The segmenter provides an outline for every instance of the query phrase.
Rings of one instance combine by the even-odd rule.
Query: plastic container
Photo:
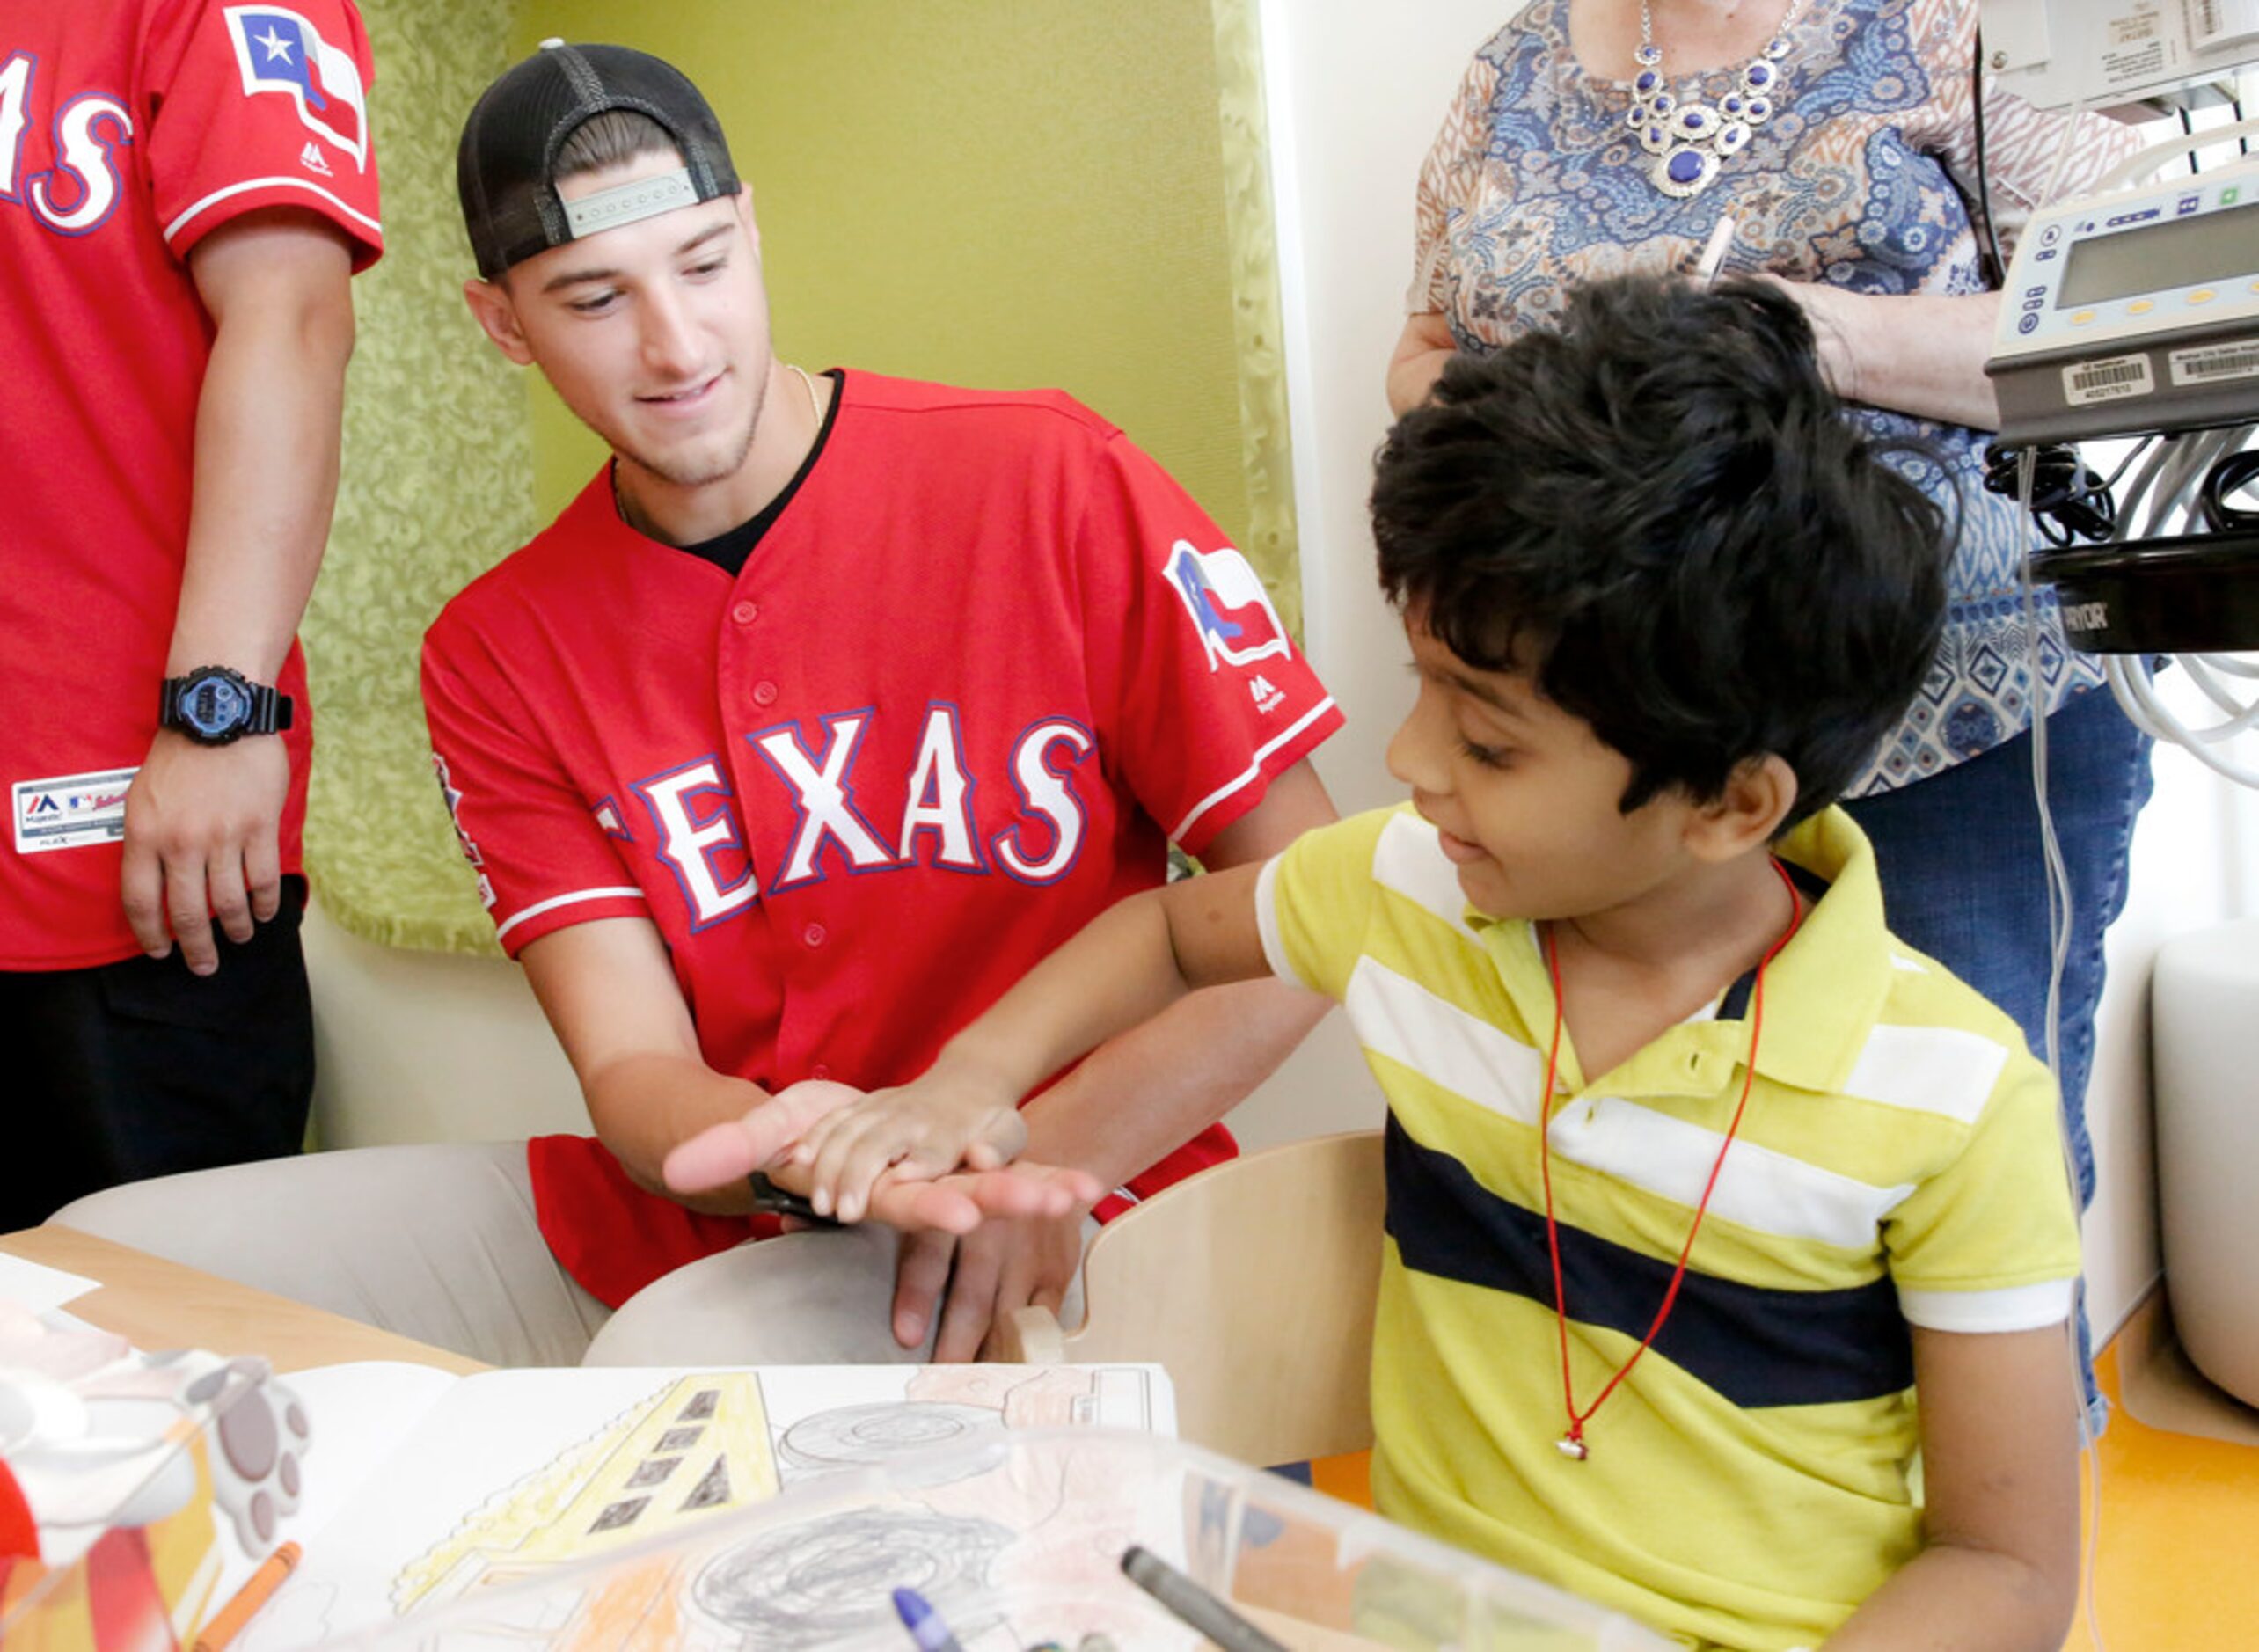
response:
[[[340,1643],[371,1652],[489,1652],[545,1646],[596,1652],[661,1648],[903,1652],[912,1645],[889,1603],[896,1586],[916,1588],[939,1611],[967,1652],[1021,1652],[1049,1643],[1071,1652],[1094,1633],[1122,1648],[1190,1648],[1205,1643],[1120,1573],[1121,1555],[1133,1543],[1152,1551],[1297,1652],[1377,1647],[1503,1652],[1668,1652],[1670,1643],[1621,1617],[1273,1475],[1166,1437],[1081,1428],[1022,1432],[805,1481],[757,1509],[721,1517],[692,1535],[471,1594]]]
[[[0,1465],[35,1526],[39,1556],[0,1553],[0,1652],[108,1652],[108,1648],[186,1647],[276,1546],[280,1523],[298,1503],[298,1459],[311,1431],[302,1407],[260,1359],[228,1359],[195,1350],[143,1356],[106,1332],[48,1327],[11,1305],[0,1313],[0,1350],[23,1363],[0,1358]]]

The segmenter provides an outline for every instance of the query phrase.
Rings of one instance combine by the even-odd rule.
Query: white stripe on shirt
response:
[[[563,906],[610,898],[629,898],[647,903],[647,897],[640,888],[629,886],[594,888],[574,892],[539,902],[522,910],[497,927],[496,937],[498,941],[523,922]]]
[[[1902,1285],[1898,1291],[1901,1312],[1908,1323],[1933,1330],[1959,1333],[2003,1333],[2044,1328],[2065,1321],[2072,1312],[2074,1281],[2065,1279],[1995,1290],[1964,1291],[1910,1290]]]
[[[1171,842],[1181,842],[1195,823],[1216,805],[1261,777],[1264,759],[1297,736],[1314,720],[1335,705],[1329,695],[1320,701],[1286,729],[1259,748],[1245,771],[1195,804],[1188,813],[1168,835]]]
[[[2010,1054],[2007,1046],[1982,1034],[1948,1027],[1914,1027],[1876,1024],[1840,1090],[1846,1096],[1910,1110],[1937,1114],[1973,1127],[1998,1082]]]
[[[381,237],[382,230],[379,221],[357,210],[331,192],[309,180],[288,176],[274,176],[241,181],[209,194],[183,211],[164,231],[164,238],[169,245],[190,221],[216,204],[238,194],[266,188],[301,189],[322,198],[350,219]]]
[[[1539,1051],[1366,955],[1356,965],[1344,1001],[1361,1043],[1479,1107],[1535,1129],[1544,1064]],[[1879,1188],[1744,1139],[1735,1141],[1708,1207],[1718,1217],[1765,1233],[1855,1249],[1872,1248],[1881,1220],[1913,1191],[1911,1184]],[[1696,1206],[1724,1140],[1724,1134],[1621,1098],[1589,1096],[1563,1107],[1550,1127],[1554,1154],[1692,1210]]]

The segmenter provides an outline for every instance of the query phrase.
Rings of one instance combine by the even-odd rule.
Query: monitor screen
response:
[[[2105,303],[2158,290],[2230,281],[2259,279],[2259,203],[2150,224],[2075,242],[2071,245],[2056,303],[2058,309]]]

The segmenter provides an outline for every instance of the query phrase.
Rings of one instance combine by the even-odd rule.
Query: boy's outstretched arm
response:
[[[1912,1335],[1921,1419],[1927,1546],[1864,1604],[1825,1644],[1825,1652],[1919,1647],[1926,1652],[2058,1652],[2073,1615],[2079,1577],[2077,1394],[2064,1325],[2034,1331],[1958,1334],[1915,1327]]]
[[[1249,865],[1195,877],[1126,899],[1100,916],[1033,970],[991,1009],[952,1039],[926,1073],[908,1085],[881,1092],[815,1124],[793,1155],[810,1169],[811,1201],[844,1220],[858,1219],[866,1209],[872,1185],[886,1172],[895,1180],[940,1176],[962,1163],[985,1169],[1005,1162],[1026,1141],[1016,1103],[1046,1078],[1114,1034],[1146,1021],[1193,990],[1268,975],[1255,915],[1254,890],[1261,866]]]

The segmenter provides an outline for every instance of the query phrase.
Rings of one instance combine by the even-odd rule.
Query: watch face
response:
[[[238,727],[248,717],[251,700],[241,686],[226,676],[214,674],[196,676],[180,692],[178,702],[182,720],[195,733],[208,738],[224,735]]]

